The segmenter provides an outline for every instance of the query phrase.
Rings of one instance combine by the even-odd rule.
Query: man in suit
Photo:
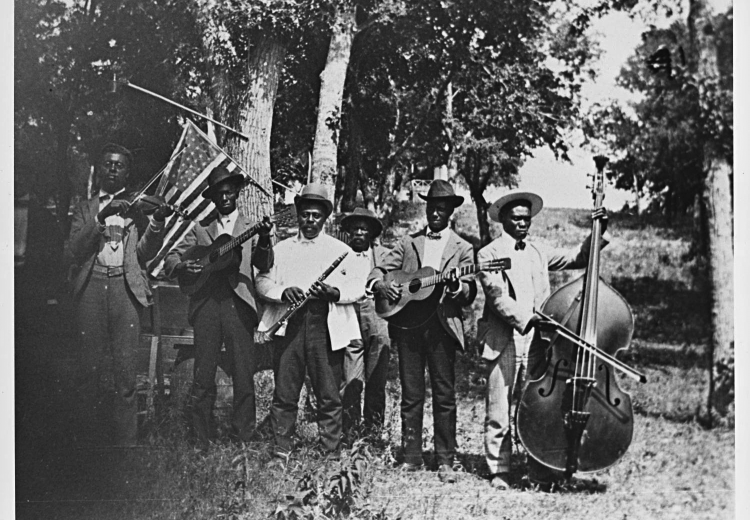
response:
[[[230,359],[233,391],[232,437],[245,443],[256,438],[256,405],[254,379],[258,359],[254,342],[254,330],[257,326],[259,313],[256,299],[253,267],[267,271],[273,264],[274,256],[270,241],[271,221],[266,216],[258,234],[233,250],[234,259],[229,266],[210,275],[203,287],[191,295],[188,312],[188,321],[194,328],[195,359],[189,418],[197,448],[207,450],[210,436],[210,419],[216,396],[215,376],[222,344],[226,347]],[[165,256],[165,271],[168,276],[177,276],[181,281],[197,279],[203,269],[199,260],[181,260],[182,255],[193,246],[209,246],[221,235],[237,236],[255,224],[240,214],[236,203],[245,179],[243,175],[219,166],[210,172],[202,197],[213,200],[216,211],[199,223]]]
[[[368,294],[354,305],[358,317],[362,339],[354,341],[347,346],[344,362],[344,377],[342,389],[342,399],[344,410],[343,428],[345,436],[354,434],[364,415],[363,427],[367,431],[383,428],[386,405],[386,386],[390,348],[390,341],[387,322],[376,314],[372,294]],[[353,212],[348,214],[341,220],[340,225],[350,236],[349,245],[354,252],[353,262],[361,276],[361,283],[364,288],[370,272],[376,267],[382,264],[389,250],[374,242],[381,233],[383,228],[382,224],[374,213],[364,208],[356,208]],[[361,405],[361,395],[364,387],[364,414]]]
[[[78,400],[84,416],[80,429],[85,441],[87,434],[101,440],[101,425],[113,418],[115,423],[114,440],[117,445],[130,446],[137,444],[136,353],[140,332],[140,312],[152,303],[152,294],[143,269],[146,263],[155,256],[162,244],[164,236],[164,219],[173,212],[165,205],[160,206],[149,220],[141,213],[132,211],[128,202],[117,197],[123,195],[133,158],[129,150],[114,144],[108,144],[102,150],[96,166],[96,175],[100,190],[98,195],[78,205],[74,211],[70,234],[70,249],[77,264],[73,274],[72,287],[81,342],[82,383],[79,388]],[[105,396],[113,392],[102,392],[100,386],[104,375],[114,382],[114,403],[105,403]]]
[[[502,224],[503,233],[480,251],[477,258],[480,263],[501,258],[510,258],[512,269],[502,273],[482,272],[477,275],[486,297],[483,315],[478,324],[477,336],[482,350],[482,357],[489,363],[487,383],[485,429],[485,443],[486,461],[491,473],[491,485],[498,489],[508,489],[510,485],[511,435],[510,421],[511,403],[515,390],[527,377],[535,379],[542,375],[545,368],[545,352],[543,348],[529,349],[533,335],[530,331],[543,323],[540,317],[534,314],[534,309],[539,309],[550,294],[549,271],[584,268],[587,264],[590,247],[590,236],[579,247],[569,251],[552,249],[527,239],[532,218],[541,211],[543,204],[541,197],[533,193],[514,190],[494,202],[488,211],[489,218]],[[529,479],[535,484],[547,489],[558,476],[529,458]],[[607,212],[603,208],[592,213],[592,218],[602,219],[602,234],[607,229]]]
[[[455,208],[463,204],[463,197],[457,196],[449,182],[435,179],[430,186],[427,195],[420,195],[426,202],[427,228],[403,238],[388,255],[382,264],[371,272],[367,287],[379,298],[386,298],[394,302],[400,298],[401,290],[393,282],[384,280],[385,273],[395,270],[413,272],[427,265],[448,276],[448,283],[435,289],[435,297],[421,302],[410,302],[407,306],[418,305],[431,306],[429,319],[413,328],[402,329],[389,325],[390,336],[398,351],[402,397],[401,404],[402,440],[405,456],[404,468],[408,471],[418,470],[422,465],[422,425],[425,394],[424,375],[425,365],[429,366],[433,400],[435,449],[440,480],[444,482],[455,482],[456,476],[452,468],[456,446],[456,420],[455,367],[456,351],[464,348],[464,331],[461,307],[470,305],[476,296],[476,284],[472,277],[458,278],[458,267],[473,264],[474,253],[471,246],[448,228],[449,219]]]
[[[290,306],[304,302],[278,332],[274,348],[275,388],[270,414],[276,456],[284,457],[292,451],[300,393],[307,371],[318,405],[317,415],[322,451],[335,458],[340,453],[342,428],[342,409],[340,393],[344,355],[347,345],[361,337],[354,306],[364,296],[364,286],[355,274],[351,247],[327,234],[322,229],[333,208],[325,186],[310,182],[295,199],[299,233],[275,245],[276,260],[274,267],[257,278],[258,294],[267,301],[258,331],[266,331],[282,317]],[[316,280],[344,253],[348,255],[324,281]],[[310,298],[305,302],[305,292],[310,290]]]

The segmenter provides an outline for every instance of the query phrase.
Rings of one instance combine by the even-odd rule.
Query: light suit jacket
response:
[[[241,263],[238,271],[229,271],[229,284],[237,295],[250,306],[257,320],[260,314],[256,297],[253,266],[264,272],[273,266],[274,254],[272,247],[264,248],[257,247],[258,236],[257,235],[241,244]],[[201,222],[197,223],[181,242],[175,245],[165,258],[165,271],[168,277],[175,276],[174,269],[180,261],[181,255],[191,247],[196,245],[203,246],[210,246],[219,235],[218,226],[218,212],[214,212]],[[204,291],[200,291],[191,297],[188,312],[188,319],[191,324],[195,313],[210,295]],[[256,224],[247,217],[239,215],[236,220],[232,235],[237,236]]]
[[[375,280],[382,280],[386,273],[395,270],[403,270],[411,273],[421,268],[426,236],[426,227],[420,231],[404,238],[396,244],[380,265],[373,269],[368,279],[368,284]],[[477,288],[473,275],[469,275],[462,278],[461,291],[455,299],[448,298],[443,290],[438,307],[437,312],[439,318],[446,331],[464,348],[464,333],[463,318],[461,307],[471,304],[476,296]],[[449,238],[442,255],[439,272],[444,273],[452,268],[473,264],[474,256],[472,246],[451,230]]]
[[[482,318],[477,322],[477,338],[482,350],[482,358],[494,361],[513,341],[513,330],[524,334],[533,315],[534,308],[539,309],[550,295],[549,271],[585,268],[588,262],[591,238],[589,235],[578,248],[567,250],[558,250],[526,240],[526,249],[539,257],[539,271],[531,275],[534,282],[533,308],[524,308],[511,295],[511,287],[522,285],[518,278],[520,271],[512,268],[504,272],[481,272],[477,275],[485,294],[485,304]],[[501,236],[480,250],[478,256],[478,263],[513,256],[515,242]],[[609,242],[605,233],[602,242],[603,246]]]
[[[144,270],[146,265],[158,252],[162,245],[165,232],[164,227],[157,231],[148,223],[148,219],[142,214],[135,221],[129,217],[124,219],[125,234],[123,238],[124,266],[124,274],[127,285],[140,304],[145,306],[152,305],[152,293]],[[70,248],[76,262],[72,276],[72,290],[74,299],[81,294],[89,279],[98,254],[102,236],[99,231],[96,217],[99,212],[99,198],[95,197],[77,205],[74,211],[70,235]]]

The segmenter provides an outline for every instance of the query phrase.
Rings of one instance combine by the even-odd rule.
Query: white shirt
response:
[[[232,236],[235,224],[238,218],[240,210],[236,209],[228,215],[219,214],[217,221],[218,235],[227,234]]]
[[[99,265],[115,267],[122,266],[124,262],[123,248],[121,247],[124,234],[124,218],[119,215],[110,215],[105,219],[104,226],[100,226],[100,231],[104,237],[100,244],[97,262]],[[114,197],[124,192],[124,188],[114,194],[110,194],[102,190],[99,193],[99,212],[111,203]]]
[[[363,287],[365,287],[368,278],[373,266],[373,259],[372,261],[373,250],[369,246],[367,250],[360,252],[354,252],[351,264],[352,265],[351,269],[354,277],[360,279]],[[363,300],[367,298],[372,298],[372,294],[371,292],[363,297]]]
[[[440,265],[443,253],[449,237],[450,231],[447,227],[439,232],[440,237],[439,239],[429,238],[429,236],[425,236],[425,243],[422,262],[423,267],[428,266],[433,268],[438,272],[440,269]],[[428,226],[426,233],[432,233]]]
[[[256,278],[256,288],[260,297],[270,303],[265,305],[257,331],[263,332],[269,329],[287,311],[288,303],[281,300],[283,291],[287,288],[296,286],[306,292],[311,286],[336,259],[345,252],[349,253],[342,263],[331,273],[324,283],[339,289],[340,297],[338,303],[329,303],[328,329],[333,351],[344,348],[352,341],[362,339],[353,304],[364,297],[365,290],[364,285],[367,275],[361,276],[356,255],[348,245],[322,232],[319,236],[312,240],[305,239],[301,234],[282,241],[274,247],[274,264],[269,272],[259,274]],[[285,333],[285,326],[277,333],[282,337]]]

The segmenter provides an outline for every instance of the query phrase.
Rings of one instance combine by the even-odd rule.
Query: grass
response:
[[[619,385],[631,394],[635,415],[635,439],[617,465],[594,475],[581,475],[580,484],[561,493],[549,494],[523,489],[524,453],[518,445],[513,453],[513,490],[498,493],[488,485],[483,455],[484,386],[485,366],[475,355],[474,320],[484,302],[482,292],[466,316],[469,350],[457,360],[458,437],[461,478],[455,485],[442,485],[434,472],[402,473],[395,464],[400,452],[399,390],[396,355],[391,355],[386,426],[373,444],[367,481],[361,484],[363,505],[351,518],[371,518],[383,510],[388,518],[503,519],[575,518],[642,519],[713,519],[734,517],[734,431],[731,417],[724,425],[709,430],[701,426],[707,385],[706,354],[709,321],[706,303],[693,278],[696,270],[688,256],[690,228],[682,222],[667,228],[661,221],[636,222],[632,217],[612,215],[610,227],[614,240],[603,252],[603,277],[627,298],[636,316],[636,335],[630,349],[620,357],[648,376],[645,386],[620,377]],[[254,443],[242,448],[222,439],[205,455],[194,452],[186,442],[176,394],[157,419],[144,425],[144,448],[129,450],[77,450],[70,441],[76,427],[68,421],[69,394],[75,379],[75,344],[62,344],[54,334],[27,338],[25,347],[16,354],[17,518],[55,519],[265,519],[298,491],[302,477],[324,479],[341,472],[354,456],[346,453],[342,462],[330,461],[315,450],[317,427],[300,414],[297,452],[285,463],[272,460],[267,442]],[[588,233],[587,211],[547,209],[534,220],[534,238],[556,246],[575,247]],[[259,419],[267,415],[273,384],[269,371],[256,375]],[[403,207],[400,218],[413,222],[385,235],[384,243],[417,227],[421,207]],[[473,209],[467,208],[457,214],[457,228],[462,234],[477,235]],[[428,397],[424,428],[426,462],[432,463],[432,412]],[[220,408],[217,415],[220,438],[226,440],[226,408]],[[580,273],[558,273],[552,279],[554,289]]]

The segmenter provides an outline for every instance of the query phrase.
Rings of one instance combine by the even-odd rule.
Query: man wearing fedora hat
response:
[[[434,311],[428,321],[414,328],[399,329],[390,324],[389,333],[399,355],[399,370],[402,393],[401,407],[402,437],[405,459],[404,468],[409,471],[422,468],[422,427],[425,392],[424,378],[425,366],[429,366],[433,400],[435,449],[439,476],[442,482],[455,482],[456,476],[452,468],[456,446],[456,424],[455,365],[456,351],[464,348],[464,331],[461,307],[470,305],[476,296],[477,288],[472,276],[457,278],[459,267],[473,264],[474,256],[472,246],[448,228],[449,219],[455,209],[463,203],[463,197],[456,195],[452,186],[444,180],[433,180],[426,195],[419,196],[426,201],[427,227],[401,240],[388,255],[382,265],[375,267],[368,278],[368,288],[380,297],[394,301],[399,298],[400,290],[392,281],[384,281],[385,274],[394,270],[413,272],[427,265],[449,277],[449,282],[435,291],[436,298],[425,300],[423,304],[434,307]]]
[[[485,447],[486,461],[491,474],[491,485],[498,489],[508,489],[510,485],[511,437],[510,421],[511,401],[525,379],[539,377],[545,368],[545,351],[529,351],[533,334],[529,332],[541,323],[533,311],[539,308],[550,294],[549,271],[584,268],[588,260],[590,248],[590,236],[578,248],[568,251],[551,249],[528,239],[531,220],[541,211],[543,204],[542,198],[533,193],[514,190],[496,200],[487,211],[491,219],[502,224],[502,234],[478,252],[478,261],[483,262],[506,257],[511,259],[512,269],[502,273],[482,272],[477,275],[486,297],[483,315],[477,325],[477,337],[482,349],[482,357],[489,363],[486,394]],[[552,472],[529,458],[529,479],[545,489],[558,477]],[[607,229],[607,211],[603,208],[592,213],[592,218],[602,219],[602,234]]]
[[[274,438],[275,454],[285,457],[292,449],[300,393],[307,371],[318,405],[318,420],[321,448],[327,453],[336,455],[340,451],[342,428],[342,409],[340,392],[345,348],[353,341],[361,339],[354,304],[364,296],[364,287],[356,273],[352,251],[348,245],[325,233],[323,227],[333,208],[324,185],[310,182],[295,199],[299,230],[298,234],[275,245],[275,264],[269,271],[260,273],[257,279],[258,294],[267,302],[258,331],[262,332],[274,325],[291,305],[305,301],[305,294],[309,289],[311,298],[294,313],[285,326],[278,331],[274,351],[275,388],[270,414],[270,420]],[[349,253],[343,262],[322,283],[316,280],[344,253]]]
[[[387,322],[376,314],[372,294],[368,294],[355,304],[361,332],[362,339],[353,341],[347,348],[344,363],[344,376],[342,390],[343,414],[343,427],[345,436],[353,434],[363,415],[363,425],[366,431],[383,427],[386,404],[386,385],[390,348],[390,341]],[[365,286],[369,273],[376,267],[382,264],[389,250],[373,241],[381,234],[383,228],[382,224],[375,214],[365,208],[355,208],[353,212],[348,214],[341,220],[340,227],[350,235],[349,244],[355,255],[353,261],[360,276],[362,286]],[[361,395],[364,387],[364,413],[361,404]]]
[[[197,447],[203,450],[207,449],[210,436],[210,418],[216,395],[215,377],[221,348],[224,344],[230,358],[233,393],[232,436],[239,441],[249,441],[256,437],[256,405],[254,379],[258,358],[254,343],[254,330],[258,323],[259,312],[254,283],[254,267],[260,270],[269,270],[274,263],[274,253],[270,242],[271,220],[266,216],[258,235],[239,246],[238,260],[226,268],[211,275],[203,288],[191,296],[188,311],[188,321],[194,328],[195,361],[189,416],[191,428]],[[181,260],[182,255],[193,246],[209,246],[221,235],[237,236],[254,225],[250,219],[241,215],[237,207],[237,200],[245,179],[244,175],[220,165],[210,172],[207,180],[208,186],[201,195],[214,203],[216,209],[207,218],[195,225],[182,241],[175,245],[165,258],[165,273],[171,277],[184,273],[199,275],[202,269],[198,260]]]

